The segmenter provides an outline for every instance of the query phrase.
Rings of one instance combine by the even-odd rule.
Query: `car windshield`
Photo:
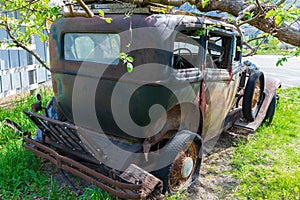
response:
[[[118,58],[120,53],[120,38],[118,34],[114,34],[110,33],[109,34],[99,33],[66,33],[64,36],[64,60],[81,61],[86,61],[99,63],[106,64],[111,64],[116,65],[120,62]]]

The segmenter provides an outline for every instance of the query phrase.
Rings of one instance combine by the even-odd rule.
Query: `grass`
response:
[[[236,199],[299,199],[300,195],[300,88],[291,88],[278,91],[281,97],[274,119],[273,124],[267,127],[263,126],[255,133],[249,142],[241,142],[235,151],[232,163],[234,169],[230,172],[240,181],[235,194]],[[0,108],[0,199],[103,199],[107,200],[115,198],[95,187],[89,187],[84,189],[83,194],[77,197],[71,190],[66,187],[61,187],[54,176],[45,171],[44,163],[37,159],[35,155],[29,152],[22,147],[22,142],[19,136],[10,129],[5,126],[4,119],[8,118],[17,122],[22,126],[23,130],[28,130],[34,133],[36,129],[34,125],[22,112],[23,109],[30,108],[31,103],[35,102],[35,98],[32,96],[16,101],[13,108]],[[42,91],[45,103],[50,99],[53,94],[48,91]],[[166,199],[182,199],[179,194]]]
[[[280,41],[277,39],[273,37],[270,37],[268,43],[264,44],[261,45],[258,49],[257,54],[260,55],[276,55],[287,56],[291,56],[295,55],[296,51],[297,50],[287,49],[281,49],[277,46],[280,44]],[[255,40],[249,43],[254,47],[256,47],[260,42]],[[248,49],[244,49],[243,52],[245,54],[250,52],[250,50]],[[248,40],[251,38],[247,38],[246,36],[246,40]]]
[[[66,187],[62,188],[53,175],[49,174],[44,168],[44,163],[37,159],[35,155],[26,150],[22,146],[22,142],[19,135],[6,126],[4,122],[5,118],[8,118],[16,122],[21,125],[23,131],[28,130],[34,133],[36,129],[35,125],[32,123],[22,111],[24,109],[29,109],[31,104],[36,101],[34,96],[27,97],[29,96],[13,101],[13,108],[0,108],[0,186],[0,199],[70,199],[98,199],[109,200],[114,198],[107,193],[95,187],[85,188],[83,194],[77,197],[73,192]],[[51,97],[54,94],[48,90],[41,91],[44,98],[44,106]]]
[[[295,51],[291,50],[274,49],[267,50],[265,49],[259,49],[257,52],[258,55],[276,55],[287,56],[291,56],[295,54]]]
[[[290,88],[292,89],[279,90],[280,97],[281,96],[272,125],[267,127],[263,126],[255,133],[249,142],[240,145],[236,150],[233,160],[234,169],[232,172],[239,180],[239,184],[235,196],[239,199],[300,199],[300,88]]]
[[[275,48],[277,49],[267,49],[259,48],[256,53],[256,55],[270,55],[287,56],[291,56],[295,55],[295,51],[293,50],[286,50]],[[250,50],[246,49],[244,51],[243,49],[243,54],[246,54],[250,52]]]

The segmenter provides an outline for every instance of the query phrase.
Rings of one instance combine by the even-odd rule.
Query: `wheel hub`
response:
[[[195,142],[190,142],[192,143],[187,143],[185,144],[187,148],[183,147],[181,152],[179,152],[171,166],[170,176],[168,182],[170,190],[170,191],[175,192],[174,193],[187,186],[188,186],[188,183],[192,180],[192,176],[195,171],[195,169],[197,161],[197,148]]]
[[[181,171],[182,177],[187,178],[189,177],[193,169],[193,167],[194,163],[192,158],[191,157],[187,157],[183,162],[182,168]]]
[[[260,92],[261,94],[260,87],[260,81],[258,80],[256,84],[253,96],[252,103],[252,110],[255,110],[259,101],[260,97]]]

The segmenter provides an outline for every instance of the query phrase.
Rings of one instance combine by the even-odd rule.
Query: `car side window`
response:
[[[222,34],[215,32],[210,32],[209,34],[207,50],[206,61],[206,68],[210,68],[227,69],[231,67],[232,57],[232,47],[234,42],[233,38],[229,35]]]
[[[178,69],[197,68],[199,65],[199,55],[200,47],[199,43],[200,39],[200,36],[194,36],[196,31],[192,31],[190,32],[181,33],[177,33],[173,46],[173,67],[174,69]]]
[[[66,33],[64,36],[64,60],[81,61],[86,61],[105,64],[111,64],[116,65],[119,63],[120,45],[120,38],[118,34],[108,33]]]

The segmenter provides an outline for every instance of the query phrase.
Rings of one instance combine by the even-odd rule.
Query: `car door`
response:
[[[207,33],[206,45],[205,84],[206,108],[204,118],[203,136],[206,140],[216,136],[220,133],[225,125],[225,119],[233,104],[238,87],[239,81],[239,73],[235,73],[235,70],[241,61],[237,61],[236,54],[237,49],[240,51],[237,47],[236,32],[215,28],[215,29]]]
[[[182,81],[189,84],[193,89],[195,95],[197,96],[200,90],[202,79],[203,81],[202,65],[202,61],[204,56],[203,54],[203,50],[205,43],[205,36],[196,33],[200,28],[195,27],[191,28],[184,27],[184,28],[181,27],[183,31],[177,31],[173,44],[173,57],[172,64],[174,71],[175,76],[177,80]],[[192,103],[195,99],[189,99]],[[192,95],[185,94],[186,97]],[[185,92],[189,90],[181,90]]]

